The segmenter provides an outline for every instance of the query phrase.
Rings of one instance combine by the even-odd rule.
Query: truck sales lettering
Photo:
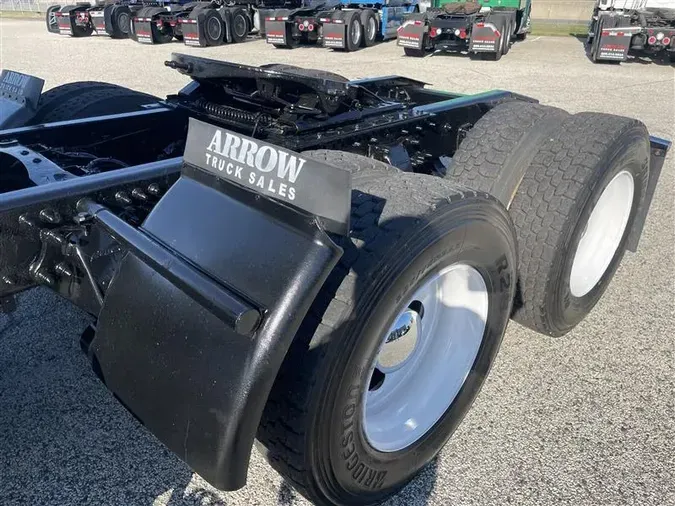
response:
[[[274,147],[265,145],[259,146],[255,141],[248,139],[243,139],[226,131],[224,138],[222,130],[216,130],[207,150],[214,154],[206,153],[206,163],[217,170],[226,172],[229,176],[242,180],[292,201],[295,197],[295,189],[292,185],[298,179],[306,160]]]

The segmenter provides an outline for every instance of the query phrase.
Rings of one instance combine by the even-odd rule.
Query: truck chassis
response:
[[[41,93],[43,80],[7,70],[0,77],[0,309],[12,312],[17,294],[36,286],[48,287],[92,315],[92,325],[82,333],[81,346],[104,385],[162,442],[214,486],[228,491],[244,486],[254,438],[266,449],[271,465],[308,498],[321,505],[374,504],[397,492],[436,456],[468,410],[492,364],[510,317],[538,332],[556,337],[572,330],[600,299],[627,249],[635,252],[670,142],[650,136],[641,122],[618,116],[584,113],[573,115],[510,92],[494,91],[468,96],[434,90],[417,80],[395,76],[350,81],[312,69],[274,65],[251,67],[177,54],[165,64],[193,79],[183,90],[163,100],[104,83],[72,83]]]

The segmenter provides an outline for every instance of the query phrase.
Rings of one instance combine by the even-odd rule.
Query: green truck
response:
[[[511,43],[514,39],[522,41],[530,30],[531,0],[482,0],[475,2],[452,0],[433,0],[426,10],[408,15],[397,33],[398,46],[403,46],[406,56],[422,57],[431,52],[440,51],[462,52],[493,60],[498,60],[509,51]]]

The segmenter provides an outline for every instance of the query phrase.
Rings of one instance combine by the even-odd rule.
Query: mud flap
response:
[[[265,20],[265,32],[266,42],[270,44],[281,45],[290,45],[292,41],[290,31],[290,24],[286,21],[281,21],[270,17]]]
[[[325,19],[327,20],[322,19],[319,21],[323,21],[323,46],[328,48],[339,49],[346,49],[346,25],[342,19]]]
[[[181,177],[158,203],[140,228],[130,230],[131,246],[108,290],[89,352],[105,384],[150,431],[211,484],[220,489],[231,490],[244,486],[254,436],[267,398],[285,354],[316,295],[343,252],[326,234],[321,223],[336,231],[347,232],[351,183],[350,173],[284,149],[191,119]],[[129,228],[123,223],[117,225],[122,232]]]
[[[469,51],[476,53],[496,53],[499,51],[501,42],[501,34],[498,29],[494,24],[481,22],[473,24],[470,38]]]
[[[152,25],[152,18],[146,17],[137,17],[133,19],[134,26],[134,30],[136,35],[136,40],[141,43],[150,44],[154,44]]]
[[[416,49],[423,49],[424,37],[428,30],[428,26],[426,22],[418,20],[412,20],[408,19],[397,29],[397,45],[401,47]]]
[[[181,19],[180,24],[183,35],[183,41],[186,46],[206,47],[207,45],[206,41],[203,36],[201,25],[196,17],[192,19],[192,13],[188,19]]]
[[[5,129],[23,126],[35,114],[44,84],[44,80],[28,75],[8,70],[3,70],[0,74],[0,129]]]
[[[95,35],[102,36],[109,36],[109,34],[106,26],[106,22],[104,10],[94,10],[90,12],[90,16],[94,27],[94,31]]]
[[[628,30],[624,31],[620,28],[615,29],[603,29],[600,35],[600,39],[598,42],[598,47],[596,55],[596,60],[625,61],[627,58],[632,38],[633,32]]]
[[[75,22],[76,12],[56,12],[55,15],[57,22],[60,35],[73,35],[73,27],[75,26]]]

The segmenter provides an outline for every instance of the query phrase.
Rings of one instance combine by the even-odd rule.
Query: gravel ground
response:
[[[548,339],[512,323],[495,367],[473,410],[436,462],[387,506],[402,505],[659,505],[675,504],[675,343],[674,226],[673,191],[675,155],[669,155],[638,254],[627,256],[607,294],[588,318],[573,332],[562,339]],[[35,290],[21,295],[18,311],[8,317],[0,314],[0,503],[4,505],[274,505],[307,505],[254,453],[247,487],[229,495],[212,489],[147,433],[112,397],[95,378],[77,347],[78,336],[87,323],[87,317],[47,291]],[[279,51],[258,40],[231,46],[189,49],[178,43],[152,47],[101,38],[76,39],[47,34],[43,23],[0,19],[0,66],[38,75],[46,80],[46,88],[76,80],[107,80],[161,96],[176,91],[187,79],[162,65],[173,50],[252,64],[287,62],[331,70],[352,78],[397,73],[429,82],[438,87],[472,93],[495,88],[510,89],[572,111],[591,110],[634,116],[646,122],[652,134],[673,138],[675,74],[672,67],[656,63],[594,66],[584,55],[582,43],[574,38],[532,38],[516,45],[500,63],[475,61],[462,57],[445,56],[405,60],[393,42],[345,55],[316,48]]]

